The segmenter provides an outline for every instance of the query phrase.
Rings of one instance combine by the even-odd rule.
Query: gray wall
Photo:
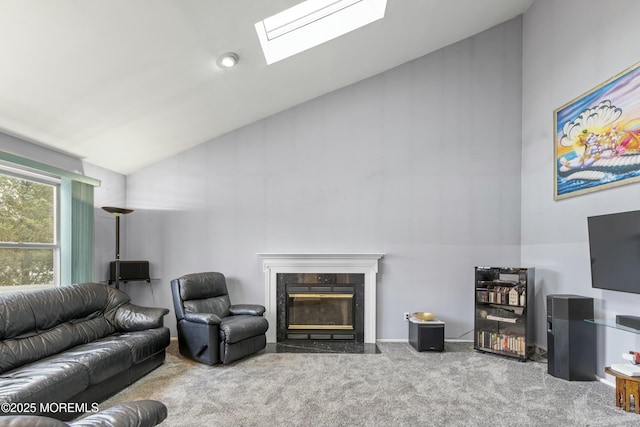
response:
[[[84,163],[85,175],[87,175],[101,180],[101,185],[94,190],[95,217],[94,222],[94,281],[107,281],[109,262],[115,259],[115,216],[101,209],[102,206],[126,207],[126,176],[88,163]],[[121,220],[121,237],[126,236],[128,227],[127,220],[124,216]],[[128,259],[127,246],[122,240],[120,247],[121,259]],[[139,301],[132,297],[137,302],[153,305],[153,301],[144,298]]]
[[[264,280],[258,252],[384,252],[378,279],[377,338],[407,340],[407,323],[402,320],[403,311],[434,311],[447,323],[446,337],[472,339],[473,322],[473,266],[478,265],[518,265],[520,261],[520,216],[522,21],[518,18],[473,37],[369,79],[334,92],[198,146],[127,177],[127,204],[137,211],[126,218],[129,227],[126,242],[129,258],[150,259],[155,280],[150,286],[129,285],[130,293],[151,294],[157,302],[171,308],[169,280],[186,273],[211,270],[225,273],[232,285],[232,301],[264,303]]]
[[[636,19],[640,12],[640,2],[633,0],[612,0],[605,2],[593,0],[537,0],[524,16],[523,93],[522,234],[522,262],[537,267],[538,290],[536,300],[538,343],[546,348],[545,300],[547,294],[570,293],[594,297],[597,316],[615,319],[615,314],[640,315],[640,295],[591,289],[586,217],[594,215],[640,209],[640,184],[634,184],[558,201],[553,201],[553,111],[637,62],[640,58],[640,47],[637,42],[640,35]],[[604,377],[604,365],[623,362],[621,354],[630,350],[640,350],[640,336],[604,327],[598,327],[598,372]]]
[[[19,156],[81,174],[84,173],[84,163],[78,158],[61,153],[7,134],[0,132],[0,151],[5,152]]]

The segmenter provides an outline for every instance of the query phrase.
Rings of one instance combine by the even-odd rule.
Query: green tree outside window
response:
[[[55,226],[56,186],[0,174],[0,286],[29,285],[45,285],[54,283],[54,270],[56,237]]]

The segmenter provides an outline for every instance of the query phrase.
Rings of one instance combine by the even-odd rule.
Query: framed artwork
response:
[[[554,111],[554,148],[555,160],[554,199],[557,200],[640,181],[640,62]]]

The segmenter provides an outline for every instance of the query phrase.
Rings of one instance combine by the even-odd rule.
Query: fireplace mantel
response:
[[[349,273],[365,275],[365,314],[364,337],[365,343],[376,343],[376,277],[378,270],[378,262],[385,254],[379,253],[258,253],[263,263],[263,269],[265,277],[265,316],[271,325],[276,325],[277,293],[277,273]],[[275,327],[270,327],[267,333],[267,341],[274,344],[277,340]]]

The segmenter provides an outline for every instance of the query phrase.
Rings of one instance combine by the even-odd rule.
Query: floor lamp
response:
[[[120,216],[133,212],[133,210],[124,208],[104,206],[102,209],[112,214],[116,217],[116,239],[115,262],[115,288],[119,290],[120,270]]]

